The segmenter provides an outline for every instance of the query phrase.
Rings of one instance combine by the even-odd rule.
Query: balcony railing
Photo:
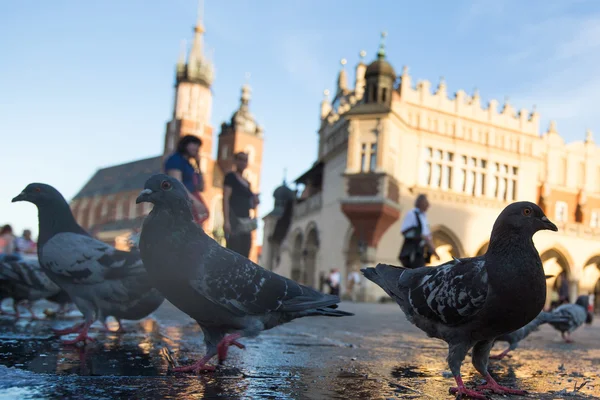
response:
[[[375,201],[390,201],[394,203],[399,203],[400,197],[400,190],[398,182],[390,175],[383,173],[359,173],[355,174],[346,174],[346,188],[347,200],[353,200],[362,201],[366,200]]]
[[[312,213],[321,209],[322,205],[322,192],[318,192],[300,202],[297,203],[294,208],[294,218],[297,219],[302,218]]]

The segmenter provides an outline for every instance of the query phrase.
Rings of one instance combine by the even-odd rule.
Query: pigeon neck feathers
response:
[[[70,232],[89,236],[89,234],[82,228],[77,223],[67,202],[57,200],[50,204],[38,205],[39,228],[38,249],[40,248],[57,233]]]

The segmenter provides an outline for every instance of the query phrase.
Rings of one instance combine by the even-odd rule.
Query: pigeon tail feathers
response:
[[[375,283],[383,289],[389,296],[394,297],[393,291],[387,286],[387,282],[397,282],[400,277],[407,269],[401,266],[398,267],[387,264],[380,263],[374,268],[370,267],[361,269],[361,271],[365,277]]]
[[[322,316],[337,317],[350,316],[354,316],[355,314],[348,312],[340,310],[336,310],[329,308],[319,308],[311,310],[304,311],[299,313],[298,317],[311,316]]]

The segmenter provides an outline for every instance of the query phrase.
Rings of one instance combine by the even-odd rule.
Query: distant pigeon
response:
[[[65,199],[56,189],[49,185],[33,182],[11,201],[29,201],[38,207],[39,224],[38,256],[42,268],[55,283],[67,292],[83,315],[84,322],[67,329],[55,331],[60,335],[71,333],[78,333],[77,338],[63,343],[72,344],[92,338],[88,336],[89,327],[101,316],[105,318],[114,314],[127,315],[130,309],[139,307],[149,313],[155,310],[162,302],[162,297],[151,285],[138,252],[128,252],[120,251],[92,237],[77,224]],[[146,301],[150,301],[150,305],[139,305]]]
[[[25,305],[31,315],[31,319],[38,319],[32,308],[32,303],[38,300],[52,298],[62,292],[61,288],[53,282],[41,268],[37,259],[27,260],[0,262],[0,302],[6,298],[12,298],[15,318],[20,319],[19,305]]]
[[[362,269],[363,275],[384,289],[400,306],[408,320],[430,336],[444,340],[449,344],[448,364],[457,383],[458,388],[452,388],[450,392],[482,399],[486,397],[483,392],[466,388],[460,374],[461,365],[468,351],[473,347],[472,362],[477,371],[485,377],[487,384],[476,389],[504,393],[521,394],[525,392],[501,386],[488,373],[488,358],[496,337],[519,329],[534,319],[542,310],[546,297],[545,275],[540,257],[531,238],[537,231],[544,230],[558,231],[556,227],[536,204],[529,202],[517,202],[509,205],[501,212],[494,225],[487,251],[484,255],[472,258],[455,259],[439,266],[408,269],[379,263],[375,268]]]
[[[340,300],[337,296],[327,295],[266,270],[235,252],[221,246],[204,232],[193,220],[187,192],[179,181],[163,174],[157,174],[148,179],[136,202],[149,202],[155,205],[144,221],[139,245],[145,267],[155,285],[170,302],[197,321],[203,331],[207,353],[200,361],[188,366],[176,368],[176,372],[214,370],[213,366],[206,364],[218,353],[220,363],[226,358],[228,346],[245,347],[236,340],[243,337],[256,337],[260,332],[301,317],[312,316],[349,316],[353,314],[335,309]]]
[[[551,311],[554,316],[563,316],[567,321],[563,321],[549,322],[553,327],[561,332],[562,339],[571,344],[570,334],[577,329],[584,323],[589,324],[593,323],[593,314],[588,310],[589,304],[589,296],[583,295],[577,298],[576,303],[572,304],[564,304]]]
[[[514,351],[518,346],[519,342],[524,339],[537,329],[540,325],[548,323],[563,323],[568,321],[566,317],[549,312],[542,311],[536,318],[522,328],[507,334],[502,335],[496,338],[495,342],[507,342],[510,346],[501,353],[490,357],[492,359],[503,359],[510,351]]]

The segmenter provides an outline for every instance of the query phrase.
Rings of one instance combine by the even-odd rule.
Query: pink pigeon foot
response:
[[[193,372],[197,374],[203,371],[208,372],[215,371],[216,367],[207,364],[208,362],[213,356],[206,355],[200,360],[190,365],[179,367],[174,368],[172,372]]]
[[[84,323],[84,324],[78,335],[75,339],[71,340],[66,340],[62,342],[63,344],[68,345],[72,345],[80,342],[84,342],[84,345],[87,340],[91,341],[95,341],[95,338],[89,336],[88,333],[89,327],[90,327],[92,323]]]
[[[41,320],[35,313],[31,304],[29,302],[26,307],[29,312],[30,312],[31,316],[30,318],[33,320]]]
[[[79,333],[83,328],[85,325],[85,321],[81,323],[77,324],[69,328],[61,329],[53,329],[54,333],[58,336],[64,335],[72,333]]]
[[[450,393],[455,395],[459,398],[462,398],[463,395],[476,399],[483,400],[488,400],[488,397],[484,393],[473,390],[466,388],[460,376],[456,376],[455,378],[458,387],[452,387],[449,389]]]
[[[242,337],[242,335],[238,333],[225,336],[217,346],[218,357],[219,359],[219,363],[222,363],[226,359],[229,347],[233,345],[241,349],[245,349],[245,346],[236,340]]]
[[[488,374],[486,378],[486,384],[477,387],[477,390],[489,390],[497,394],[507,394],[522,395],[526,395],[527,393],[526,391],[515,389],[508,388],[500,385]]]
[[[510,357],[512,356],[507,354],[510,352],[510,348],[506,349],[506,350],[499,354],[488,357],[491,359],[501,360],[505,357]]]

